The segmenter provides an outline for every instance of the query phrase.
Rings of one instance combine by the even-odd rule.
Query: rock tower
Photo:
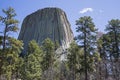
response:
[[[24,46],[24,51],[28,50],[27,49],[27,48],[29,41],[33,40],[37,40],[35,41],[40,45],[41,45],[43,41],[47,38],[50,38],[53,42],[58,41],[58,42],[62,48],[63,49],[65,49],[69,47],[69,45],[73,40],[73,33],[71,29],[70,24],[68,20],[64,11],[58,8],[43,8],[45,9],[41,9],[27,16],[24,20],[22,24],[21,30],[18,38],[19,40],[23,40]]]

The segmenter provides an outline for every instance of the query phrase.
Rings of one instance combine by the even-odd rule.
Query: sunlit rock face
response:
[[[18,38],[19,40],[23,40],[24,44],[24,51],[26,52],[29,41],[33,40],[37,40],[35,41],[40,45],[41,45],[43,41],[47,38],[50,38],[53,42],[57,41],[63,49],[65,49],[69,47],[69,45],[73,40],[73,33],[70,27],[70,24],[68,20],[67,19],[66,15],[64,11],[58,8],[43,8],[45,9],[41,9],[27,16],[24,20],[22,24],[21,30]]]

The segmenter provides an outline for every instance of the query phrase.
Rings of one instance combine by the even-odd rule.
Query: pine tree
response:
[[[111,44],[109,36],[107,34],[103,34],[97,41],[97,46],[98,52],[100,55],[101,60],[100,60],[98,64],[99,70],[99,79],[101,80],[102,79],[106,79],[108,77],[108,73],[109,69],[107,66],[109,63],[108,64],[109,60],[107,59],[110,59],[109,55],[110,57],[109,52],[110,54],[111,50],[109,50],[110,46],[110,42]]]
[[[43,71],[47,70],[47,69],[53,65],[54,60],[55,50],[54,43],[48,38],[46,39],[45,39],[42,46],[43,46],[44,55],[43,58],[43,66],[42,64],[43,68]]]
[[[112,74],[114,78],[114,79],[119,80],[120,76],[119,75],[119,71],[118,73],[119,69],[119,65],[120,65],[119,63],[120,49],[119,45],[120,47],[120,20],[118,19],[113,19],[109,21],[107,26],[106,27],[105,31],[107,31],[106,35],[105,33],[106,36],[103,41],[104,41],[104,45],[103,46],[105,49],[104,48],[105,52],[106,55],[108,57],[106,58],[109,62],[110,67],[108,68],[108,72],[106,72],[108,75],[108,77],[110,73],[109,72],[111,69]]]
[[[76,38],[79,43],[79,44],[84,50],[84,59],[85,65],[84,63],[85,69],[85,80],[88,80],[88,71],[90,67],[89,65],[92,65],[93,62],[90,63],[89,60],[89,58],[90,60],[95,52],[95,48],[96,44],[95,46],[96,40],[96,33],[97,29],[95,29],[95,26],[93,22],[92,23],[92,18],[88,16],[83,16],[85,17],[78,18],[80,19],[76,21],[77,28],[76,29],[76,30],[79,34]]]
[[[32,80],[37,79],[35,80],[40,80],[42,72],[41,64],[42,60],[43,51],[42,50],[36,42],[37,41],[31,40],[33,41],[30,41],[27,53],[27,55],[26,55],[24,60],[23,71],[21,72],[23,80]]]
[[[19,72],[18,70],[22,65],[22,59],[23,58],[19,57],[19,55],[21,52],[23,48],[23,46],[22,48],[23,44],[22,41],[16,40],[18,39],[10,38],[9,41],[10,45],[9,43],[9,47],[8,47],[3,51],[2,52],[2,57],[4,58],[3,61],[2,70],[4,75],[5,73],[7,80],[11,80],[12,79],[12,75],[18,76]]]
[[[54,76],[53,72],[54,70],[55,60],[56,62],[55,55],[55,47],[53,42],[48,38],[46,39],[45,39],[42,45],[43,52],[44,52],[42,64],[42,70],[44,75],[42,76],[46,76],[45,79],[42,80],[44,80],[48,79],[53,80]]]
[[[16,15],[15,10],[13,8],[9,7],[9,8],[5,10],[4,8],[2,11],[5,15],[5,18],[4,16],[0,16],[0,21],[4,26],[3,25],[4,29],[2,33],[4,34],[0,35],[2,38],[2,45],[4,51],[8,43],[6,42],[9,42],[8,39],[10,35],[8,34],[11,32],[17,32],[18,30],[18,25],[17,27],[18,23],[18,20],[14,19],[14,18]],[[2,27],[1,26],[1,28],[2,28]]]
[[[6,16],[0,16],[0,22],[3,26],[0,27],[1,28],[0,37],[0,49],[1,51],[0,56],[1,60],[0,63],[1,61],[0,68],[0,74],[6,74],[7,79],[10,80],[10,79],[14,72],[17,73],[15,72],[16,68],[17,66],[18,68],[17,62],[19,62],[19,60],[23,60],[18,57],[20,52],[22,48],[22,42],[13,38],[9,35],[10,33],[13,34],[13,32],[17,32],[18,30],[17,23],[18,25],[18,20],[14,19],[14,18],[16,15],[15,10],[13,8],[9,7],[9,8],[5,10],[4,8],[2,11],[5,15]]]
[[[119,50],[120,42],[120,20],[116,19],[112,19],[112,20],[108,22],[108,24],[106,28],[107,33],[111,39],[112,51],[113,49],[111,56],[113,56],[113,58],[117,61],[118,61],[120,54],[120,48]]]
[[[82,49],[81,51],[79,47],[74,41],[72,44],[71,42],[70,48],[68,50],[67,59],[67,63],[70,73],[70,74],[73,79],[74,80],[76,80],[77,73],[82,70],[82,66],[81,68],[82,63],[84,60],[83,61],[83,56],[84,56],[82,52],[81,53]]]

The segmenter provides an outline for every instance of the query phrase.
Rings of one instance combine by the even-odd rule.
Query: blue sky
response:
[[[71,27],[74,33],[74,35],[76,35],[75,28],[76,28],[75,21],[81,17],[84,16],[91,16],[93,19],[93,21],[98,29],[103,32],[105,28],[105,27],[108,23],[109,20],[114,19],[120,19],[120,0],[0,0],[0,15],[4,15],[3,14],[1,10],[4,9],[8,8],[10,6],[14,8],[17,14],[16,19],[18,19],[20,21],[19,28],[21,28],[21,26],[22,22],[25,17],[33,12],[38,11],[36,10],[41,9],[47,7],[56,7],[60,8],[64,11],[66,12],[68,19],[71,25]]]

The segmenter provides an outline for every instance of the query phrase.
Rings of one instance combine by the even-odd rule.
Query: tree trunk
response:
[[[86,48],[87,50],[86,46],[87,48],[86,43],[86,31],[85,29],[84,38],[84,53],[85,65],[85,80],[88,80],[87,73],[87,53]]]
[[[6,36],[7,28],[7,24],[5,27],[3,39],[3,52],[5,50],[6,44]]]

